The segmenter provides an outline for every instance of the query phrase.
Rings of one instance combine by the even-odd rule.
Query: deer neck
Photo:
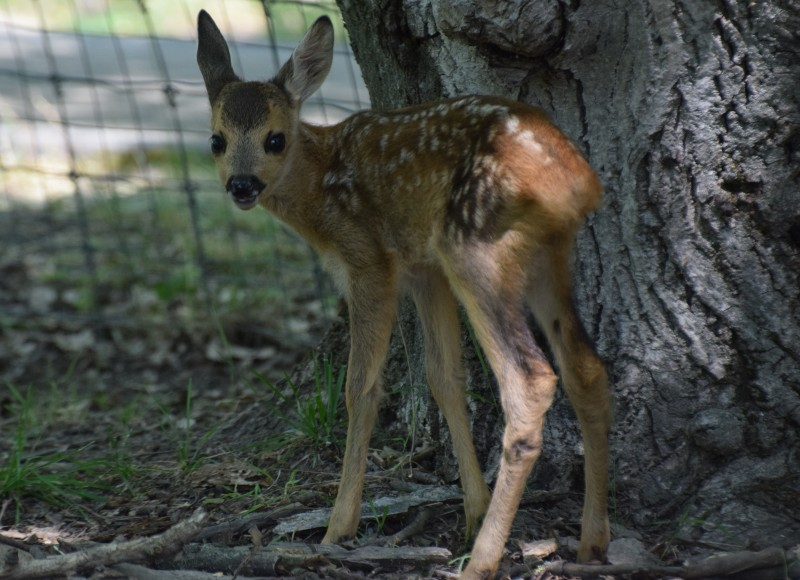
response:
[[[334,139],[331,128],[299,123],[295,145],[288,154],[285,173],[276,184],[271,194],[261,199],[261,205],[282,221],[294,229],[314,247],[318,250],[324,249],[325,241],[320,239],[320,233],[317,226],[318,216],[324,196],[323,177],[332,153],[331,143]]]

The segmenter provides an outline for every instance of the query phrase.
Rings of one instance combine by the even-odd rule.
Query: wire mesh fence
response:
[[[235,69],[248,80],[272,77],[312,20],[324,12],[337,22],[337,45],[332,72],[322,89],[304,107],[305,120],[328,124],[368,105],[368,96],[348,47],[334,2],[224,0],[0,0],[0,316],[15,318],[31,314],[85,318],[116,317],[120,323],[149,324],[147,315],[188,307],[195,313],[256,310],[278,328],[286,308],[298,302],[321,309],[332,294],[311,252],[301,240],[265,212],[238,212],[221,191],[208,150],[208,101],[195,61],[195,18],[200,7],[209,10],[229,40]],[[24,296],[13,281],[25,275]]]

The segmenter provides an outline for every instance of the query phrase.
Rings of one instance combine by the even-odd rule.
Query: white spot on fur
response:
[[[497,160],[492,155],[485,155],[476,160],[474,172],[477,174],[482,175],[486,174],[491,175],[497,174],[501,167]]]
[[[541,143],[537,140],[533,131],[529,130],[523,130],[514,135],[514,137],[519,144],[532,151],[538,153],[543,150]]]
[[[519,132],[520,123],[518,118],[516,116],[512,116],[505,122],[505,127],[508,133],[515,135]]]
[[[367,136],[368,136],[372,129],[372,128],[371,124],[367,124],[360,129],[358,133],[357,138],[361,141],[365,140]]]
[[[504,171],[501,175],[499,183],[501,189],[507,192],[515,191],[519,184],[517,180],[511,175]]]
[[[327,188],[336,187],[343,188],[348,191],[354,191],[355,172],[353,166],[347,166],[344,171],[327,171],[323,177],[323,186]]]
[[[451,107],[449,105],[445,104],[440,104],[435,107],[434,111],[435,111],[437,115],[441,116],[445,115],[451,111]]]
[[[543,146],[537,139],[535,133],[529,129],[521,130],[519,118],[512,116],[505,122],[506,132],[512,136],[516,142],[524,148],[535,154],[542,154],[544,150]],[[541,164],[550,164],[553,160],[547,154],[543,154],[540,158]]]
[[[495,115],[508,115],[508,109],[504,106],[487,103],[480,104],[476,99],[471,101],[467,101],[464,109],[466,113],[480,117],[487,117]]]
[[[485,218],[482,204],[478,203],[474,209],[473,218],[474,223],[476,228],[481,229],[484,225],[484,218]]]
[[[466,224],[470,222],[470,212],[469,208],[467,204],[462,204],[461,208],[462,212],[462,220],[464,224]]]

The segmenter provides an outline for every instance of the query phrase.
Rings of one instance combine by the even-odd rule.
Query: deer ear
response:
[[[204,80],[209,98],[212,104],[226,84],[240,80],[234,72],[232,67],[230,54],[227,43],[219,29],[211,17],[205,10],[201,10],[198,15],[198,37],[197,62]]]
[[[295,101],[302,103],[319,88],[330,71],[333,53],[333,26],[330,19],[326,16],[321,16],[314,23],[305,35],[291,57],[282,67],[274,79],[275,83],[283,87]]]

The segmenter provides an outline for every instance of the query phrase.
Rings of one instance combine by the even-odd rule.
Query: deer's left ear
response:
[[[205,10],[201,10],[198,15],[198,37],[197,62],[205,83],[209,99],[213,104],[223,87],[229,83],[240,80],[235,73],[232,67],[230,54],[227,43],[219,29],[211,17]]]
[[[274,79],[275,83],[283,87],[295,101],[302,103],[319,88],[329,73],[332,61],[334,36],[332,21],[326,16],[322,16],[314,22],[290,58],[282,67]]]

